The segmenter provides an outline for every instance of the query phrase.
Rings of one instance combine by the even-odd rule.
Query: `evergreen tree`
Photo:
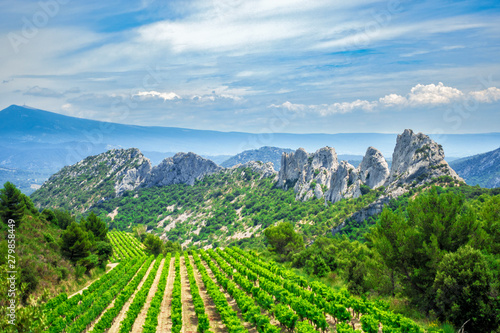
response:
[[[149,253],[155,255],[155,256],[162,252],[163,242],[158,236],[151,234],[147,234],[147,235],[144,242],[146,249]]]
[[[0,216],[3,222],[7,224],[10,218],[15,221],[18,226],[24,213],[26,207],[25,203],[24,196],[19,189],[17,189],[15,185],[10,182],[6,182],[3,189],[0,189]]]
[[[459,247],[469,243],[476,234],[480,233],[480,224],[477,220],[474,212],[465,205],[463,195],[452,193],[438,194],[436,187],[427,193],[421,194],[408,204],[407,216],[399,211],[394,212],[386,208],[381,214],[379,223],[368,236],[374,247],[383,259],[387,266],[403,276],[404,289],[410,299],[428,311],[432,306],[434,295],[432,288],[436,274],[438,264],[446,253],[456,251]]]
[[[464,246],[456,252],[445,255],[439,266],[434,283],[433,289],[436,299],[436,305],[440,319],[452,322],[457,327],[461,327],[466,321],[465,330],[472,332],[489,332],[497,328],[500,323],[500,311],[490,295],[496,294],[492,288],[491,283],[493,275],[483,254],[469,246]]]
[[[64,230],[73,222],[75,222],[74,218],[69,211],[65,210],[59,210],[55,209],[57,210],[53,210],[57,220],[57,222],[60,228]]]
[[[86,220],[82,220],[81,223],[82,227],[89,232],[93,234],[95,241],[102,241],[109,242],[109,239],[107,237],[108,228],[104,222],[92,212],[91,212]]]
[[[88,238],[87,232],[80,227],[80,225],[74,222],[61,234],[61,250],[62,254],[72,262],[76,262],[88,256],[90,253],[91,244]]]
[[[270,251],[274,252],[279,255],[283,261],[290,257],[292,254],[297,253],[304,249],[304,243],[303,238],[301,234],[295,232],[292,225],[288,222],[282,222],[275,226],[269,227],[264,231],[267,241],[270,246]]]

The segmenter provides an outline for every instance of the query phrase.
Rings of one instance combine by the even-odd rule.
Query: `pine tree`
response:
[[[81,222],[82,226],[89,232],[93,232],[92,233],[94,236],[95,241],[104,241],[108,242],[109,241],[107,237],[108,228],[104,222],[92,212],[91,212],[86,220],[82,220]]]
[[[16,222],[17,226],[18,225],[24,213],[26,207],[23,195],[19,189],[17,189],[15,185],[10,182],[6,182],[3,189],[0,189],[0,216],[3,222],[7,224],[10,218]]]
[[[61,251],[63,255],[73,262],[76,262],[88,256],[90,253],[91,244],[88,238],[87,232],[80,227],[75,221],[61,234]]]

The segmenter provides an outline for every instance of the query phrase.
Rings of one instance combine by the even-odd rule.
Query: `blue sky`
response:
[[[361,132],[399,133],[408,128],[427,133],[467,133],[500,132],[500,5],[498,1],[430,1],[360,0],[346,1],[304,0],[132,1],[17,0],[0,2],[0,60],[0,109],[12,104],[27,105],[72,116],[130,124],[180,127],[226,131],[316,133]]]

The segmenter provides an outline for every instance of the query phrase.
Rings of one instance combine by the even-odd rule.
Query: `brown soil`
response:
[[[200,295],[204,303],[205,307],[205,311],[209,319],[210,326],[210,330],[215,333],[227,333],[228,331],[224,324],[223,324],[219,313],[212,299],[208,294],[201,278],[201,276],[194,263],[191,256],[189,256],[192,266],[193,266],[194,276],[199,289]]]
[[[145,275],[139,284],[135,292],[134,293],[124,305],[122,309],[118,315],[115,319],[111,327],[108,331],[108,333],[118,333],[121,321],[126,318],[126,313],[128,310],[135,297],[136,293],[140,290],[142,286],[153,267],[154,263],[154,260],[150,265]]]
[[[170,308],[171,310],[172,293],[173,285],[175,277],[175,272],[174,265],[175,257],[172,257],[170,263],[169,270],[165,292],[161,306],[161,312],[159,313],[157,331],[160,332],[170,332],[172,327],[171,314]]]
[[[132,327],[132,332],[143,332],[143,326],[145,322],[147,313],[150,307],[152,299],[157,291],[159,282],[161,275],[162,270],[165,263],[165,259],[164,258],[158,268],[156,276],[152,284],[145,302],[143,307],[141,311],[135,321]]]
[[[235,300],[220,286],[219,287],[220,291],[224,294],[228,302],[228,303],[237,314],[243,325],[248,331],[250,333],[258,333],[258,332],[255,327],[254,327],[249,323],[245,321],[242,315],[241,311],[237,305]],[[215,277],[213,274],[209,266],[202,260],[202,262],[204,265],[207,271],[208,275],[212,278],[215,283],[216,281]]]
[[[196,333],[197,331],[198,321],[195,310],[191,293],[187,271],[185,265],[185,257],[181,257],[180,260],[181,289],[182,311],[182,333]]]

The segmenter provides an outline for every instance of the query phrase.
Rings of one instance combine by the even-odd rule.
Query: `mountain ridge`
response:
[[[450,162],[450,164],[457,172],[462,177],[463,177],[467,184],[472,185],[479,185],[483,187],[490,188],[500,187],[500,148],[499,148],[492,151],[481,154],[479,154]]]
[[[418,186],[434,178],[448,176],[451,181],[464,181],[445,163],[443,148],[426,135],[406,129],[398,138],[394,151],[391,172],[381,152],[373,147],[368,148],[361,164],[356,168],[345,161],[339,161],[334,148],[324,147],[309,155],[302,147],[293,153],[282,153],[280,173],[272,169],[272,164],[253,161],[227,168],[220,167],[213,162],[193,153],[179,153],[165,159],[158,165],[153,168],[150,161],[136,148],[118,150],[114,149],[102,154],[89,157],[73,165],[62,169],[54,175],[39,189],[31,196],[40,208],[49,205],[69,209],[73,204],[81,214],[93,207],[96,203],[115,197],[120,197],[125,191],[133,191],[139,188],[184,184],[191,185],[209,175],[239,168],[249,168],[265,177],[272,177],[277,187],[286,190],[293,187],[297,200],[306,201],[314,197],[335,203],[344,198],[358,198],[365,192],[382,186],[386,186],[385,195],[393,197],[407,192],[410,186]]]

